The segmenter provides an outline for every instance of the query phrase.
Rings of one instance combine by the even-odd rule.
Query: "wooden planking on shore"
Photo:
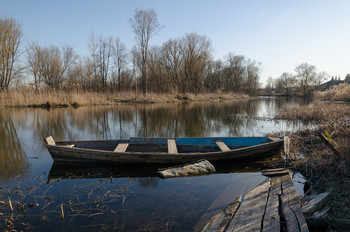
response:
[[[239,207],[242,200],[242,197],[238,197],[233,203],[229,204],[226,208],[215,215],[212,218],[205,226],[202,231],[208,231],[222,232],[226,231],[227,226],[230,222],[233,216]]]
[[[301,210],[300,197],[295,191],[292,179],[289,172],[286,175],[286,170],[272,170],[269,172],[273,173],[273,177],[267,179],[259,185],[244,195],[239,201],[235,201],[212,217],[202,230],[202,232],[233,231],[281,231],[281,228],[288,232],[307,232],[308,228],[304,217]],[[278,171],[282,175],[276,175]]]

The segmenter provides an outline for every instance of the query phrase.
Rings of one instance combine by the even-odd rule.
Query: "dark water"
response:
[[[42,140],[51,134],[56,140],[118,139],[132,136],[149,137],[191,137],[214,136],[261,136],[274,132],[294,131],[309,126],[300,123],[272,120],[275,113],[288,107],[313,104],[309,99],[261,98],[256,100],[233,102],[207,102],[176,104],[150,104],[124,105],[109,107],[81,107],[77,109],[0,109],[0,229],[11,228],[17,230],[40,231],[191,231],[200,229],[208,218],[215,212],[264,180],[254,163],[229,164],[225,167],[218,168],[218,173],[205,176],[169,179],[159,179],[154,169],[139,167],[97,167],[65,166],[54,164]],[[13,214],[8,203],[10,199],[13,206]],[[62,220],[62,210],[65,216]]]

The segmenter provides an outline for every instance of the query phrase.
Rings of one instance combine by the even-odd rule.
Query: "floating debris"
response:
[[[201,160],[194,163],[186,164],[182,166],[171,167],[164,170],[160,170],[158,173],[160,174],[162,178],[181,177],[188,176],[199,175],[211,173],[216,171],[214,167],[209,161],[205,160]]]

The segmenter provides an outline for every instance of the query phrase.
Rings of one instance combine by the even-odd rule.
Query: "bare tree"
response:
[[[327,81],[325,80],[329,79],[330,75],[326,72],[324,71],[319,72],[317,73],[313,82],[314,86],[317,88],[323,83],[321,82]]]
[[[115,66],[117,69],[118,86],[118,90],[120,93],[121,89],[121,72],[125,67],[127,64],[127,60],[128,56],[125,44],[121,42],[119,38],[116,38],[114,46],[114,50],[113,55]]]
[[[245,92],[250,95],[255,95],[257,90],[259,86],[259,83],[260,73],[262,69],[261,63],[249,59],[247,62],[246,69],[246,79],[244,84],[245,88]]]
[[[153,9],[148,10],[136,9],[134,17],[129,19],[129,23],[135,34],[135,38],[137,42],[138,48],[140,50],[141,60],[141,73],[143,93],[145,96],[147,92],[147,72],[146,68],[148,55],[148,48],[150,39],[164,27],[158,22],[157,14],[156,14]]]
[[[225,80],[225,89],[228,91],[232,91],[236,93],[243,91],[243,87],[245,71],[245,65],[246,61],[244,56],[240,55],[234,55],[233,53],[229,53],[226,57],[225,64],[223,71],[223,73]]]
[[[112,55],[113,49],[113,41],[111,37],[107,40],[103,38],[100,35],[99,40],[99,60],[99,64],[98,66],[101,79],[102,87],[105,90],[107,87],[107,82],[109,71],[110,64],[110,60]]]
[[[97,38],[96,40],[94,33],[91,33],[88,43],[88,47],[91,54],[90,56],[90,60],[89,62],[92,68],[93,72],[93,78],[94,78],[97,85],[96,87],[99,91],[101,83],[100,82],[101,79],[99,71],[99,62],[100,64],[98,51],[99,47],[99,42]]]
[[[64,76],[73,63],[76,61],[77,57],[74,52],[72,47],[66,46],[62,47],[62,53],[59,48],[55,46],[51,46],[47,48],[40,48],[40,67],[39,72],[40,76],[44,82],[48,87],[58,89],[62,87],[64,80]]]
[[[273,77],[269,76],[267,80],[267,82],[265,86],[266,93],[269,95],[273,94],[272,93],[275,88],[275,79]]]
[[[316,68],[314,65],[310,65],[307,63],[303,63],[297,66],[296,66],[295,70],[297,74],[296,75],[299,80],[299,84],[305,95],[309,94],[311,89],[310,88],[310,87],[316,76]]]
[[[222,89],[223,87],[222,72],[223,74],[223,64],[221,60],[216,60],[218,61],[212,61],[208,62],[207,71],[207,73],[205,77],[204,84],[207,90],[211,91],[209,92],[214,92]]]
[[[195,33],[190,33],[185,36],[181,41],[180,48],[181,56],[182,54],[183,80],[185,85],[182,91],[184,93],[189,91],[196,94],[200,92],[202,89],[203,78],[205,73],[207,64],[211,57],[211,42],[206,36],[202,36]]]
[[[180,87],[183,83],[183,79],[182,81],[181,77],[182,61],[180,49],[180,41],[178,40],[169,40],[163,44],[160,53],[159,61],[163,71],[163,75],[167,78],[168,82],[173,86],[172,90],[178,91]]]
[[[19,77],[22,71],[23,71],[23,67],[17,66],[21,54],[19,50],[20,43],[22,42],[22,29],[20,24],[14,19],[5,17],[6,18],[0,18],[0,90],[7,89],[15,78]]]
[[[33,77],[33,85],[35,86],[35,90],[38,91],[38,86],[39,88],[41,80],[40,71],[40,63],[42,58],[41,49],[38,43],[37,42],[33,42],[29,44],[27,48],[27,67],[29,71]]]
[[[159,93],[170,92],[169,87],[168,89],[169,83],[169,81],[167,81],[167,75],[165,75],[163,67],[161,66],[160,57],[160,48],[158,47],[151,47],[149,50],[149,61],[147,67],[148,65],[148,83],[147,81],[148,86],[148,90]]]
[[[277,80],[277,87],[282,90],[282,89],[287,93],[285,94],[290,95],[291,91],[291,88],[295,86],[297,83],[296,75],[295,77],[293,74],[286,72],[284,72]]]
[[[140,66],[141,60],[140,56],[139,51],[135,45],[131,50],[129,54],[129,60],[132,64],[132,78],[134,81],[134,85],[136,96],[138,93],[138,74],[140,71],[139,69],[141,65]]]

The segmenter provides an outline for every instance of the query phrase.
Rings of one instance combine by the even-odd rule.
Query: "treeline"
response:
[[[316,66],[306,63],[302,63],[295,67],[295,73],[283,72],[279,77],[275,78],[269,77],[266,84],[265,88],[266,94],[271,94],[274,92],[282,93],[283,94],[290,95],[294,92],[298,92],[304,95],[309,95],[312,91],[317,90],[322,83],[329,78],[329,74],[323,71],[318,72]]]
[[[210,40],[207,36],[191,33],[175,39],[170,39],[161,45],[150,47],[149,42],[155,34],[159,32],[164,27],[158,21],[156,13],[152,10],[136,10],[134,17],[130,18],[129,23],[135,34],[135,46],[128,50],[123,42],[118,38],[91,35],[88,42],[89,56],[83,57],[76,54],[73,48],[69,46],[58,47],[54,45],[46,47],[34,42],[21,46],[23,36],[21,26],[14,18],[0,18],[0,91],[19,85],[25,80],[30,80],[29,86],[39,91],[44,88],[59,90],[90,91],[128,91],[162,93],[188,93],[225,92],[244,93],[252,95],[256,94],[259,86],[260,73],[262,69],[261,64],[244,56],[231,53],[227,54],[223,59],[215,60],[213,56],[213,51]]]

